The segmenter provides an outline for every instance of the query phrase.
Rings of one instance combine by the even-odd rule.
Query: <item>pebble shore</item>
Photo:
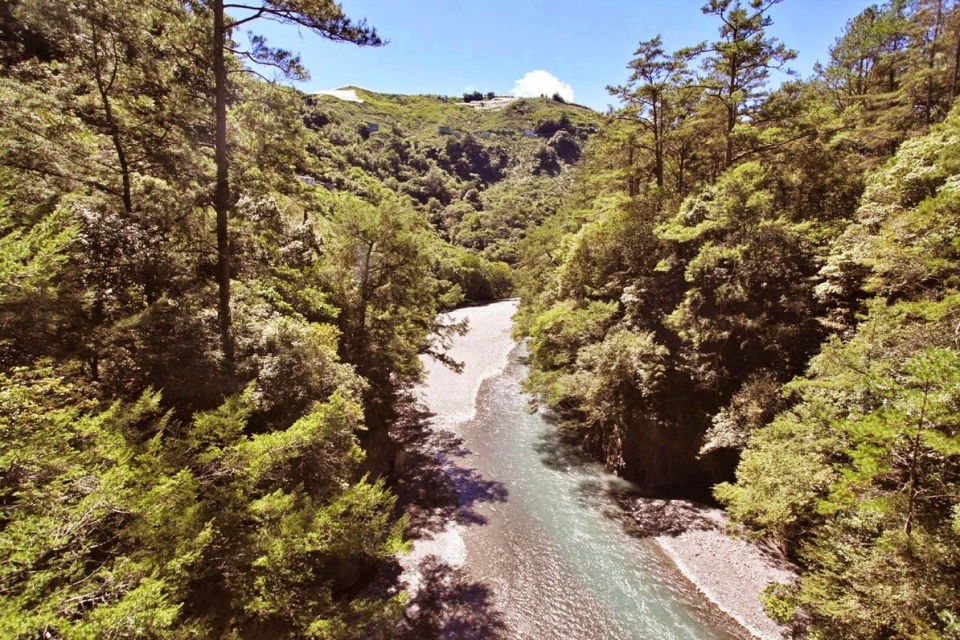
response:
[[[638,534],[651,536],[679,571],[722,611],[733,619],[754,637],[764,640],[778,640],[792,637],[790,629],[771,620],[764,611],[759,597],[766,586],[772,583],[793,583],[796,579],[796,569],[775,551],[735,535],[735,529],[725,511],[686,500],[670,500],[633,497],[620,500]]]

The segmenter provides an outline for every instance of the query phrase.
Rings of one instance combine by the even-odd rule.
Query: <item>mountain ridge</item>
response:
[[[347,85],[335,91],[353,91],[360,102],[348,101],[323,92],[303,96],[303,121],[313,133],[307,149],[315,161],[302,169],[303,175],[329,188],[359,194],[380,186],[411,197],[416,208],[424,213],[443,239],[493,262],[515,263],[517,242],[556,210],[572,184],[572,178],[585,148],[602,123],[602,115],[585,107],[545,98],[518,98],[498,109],[466,109],[460,101],[445,96],[384,94],[353,85]]]

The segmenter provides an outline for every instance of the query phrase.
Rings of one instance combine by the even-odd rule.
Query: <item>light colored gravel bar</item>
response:
[[[696,506],[700,519],[698,525],[676,533],[663,533],[653,537],[684,576],[721,610],[735,620],[757,639],[770,640],[790,637],[790,630],[770,619],[764,611],[760,599],[763,589],[771,583],[794,583],[797,574],[788,563],[754,543],[729,535],[729,519],[722,510]]]

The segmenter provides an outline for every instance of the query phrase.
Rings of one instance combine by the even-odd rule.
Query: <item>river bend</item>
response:
[[[625,489],[623,481],[586,460],[561,442],[555,429],[521,391],[520,382],[526,374],[523,348],[510,339],[510,320],[517,303],[508,301],[454,311],[453,318],[469,320],[470,332],[455,340],[449,355],[465,364],[459,375],[433,361],[424,361],[429,372],[420,394],[432,416],[432,429],[456,436],[457,448],[439,454],[456,491],[460,511],[456,522],[432,542],[434,549],[490,593],[489,604],[498,623],[481,635],[536,639],[657,639],[724,640],[744,637],[742,630],[708,603],[663,555],[655,541],[629,535],[610,493]],[[470,637],[455,625],[444,628],[443,637]]]

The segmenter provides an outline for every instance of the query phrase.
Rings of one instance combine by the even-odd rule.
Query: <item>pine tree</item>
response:
[[[653,141],[644,147],[653,154],[653,175],[658,187],[662,188],[664,184],[666,145],[669,134],[681,123],[683,102],[680,93],[686,89],[685,85],[689,79],[688,63],[690,56],[682,53],[667,55],[663,49],[661,36],[641,42],[628,66],[632,72],[625,86],[607,86],[608,93],[618,97],[624,105],[616,116],[638,123]]]
[[[709,44],[703,43],[684,51],[685,55],[705,55],[702,65],[704,73],[698,81],[710,97],[718,102],[723,113],[721,128],[724,141],[723,166],[730,167],[739,157],[736,147],[735,127],[754,114],[766,95],[766,84],[772,69],[789,73],[785,65],[798,56],[795,51],[787,48],[775,38],[769,37],[765,31],[773,23],[768,11],[783,0],[750,0],[747,8],[740,0],[711,0],[701,8],[704,14],[716,16],[722,23],[719,29],[720,40]]]
[[[383,44],[375,30],[366,26],[365,21],[354,24],[343,12],[340,6],[331,0],[266,0],[261,3],[226,3],[222,0],[208,0],[206,5],[212,13],[211,43],[212,47],[215,127],[215,158],[217,170],[214,208],[216,213],[219,299],[218,304],[221,346],[228,370],[234,366],[235,346],[231,331],[231,251],[229,237],[229,218],[233,202],[230,189],[229,169],[230,161],[227,140],[227,103],[229,83],[226,55],[230,51],[256,66],[265,65],[278,69],[284,76],[305,79],[307,75],[297,56],[286,50],[269,47],[261,36],[253,36],[249,50],[235,48],[230,36],[236,28],[261,18],[304,27],[329,40],[352,43],[363,46],[379,46]],[[242,14],[234,20],[227,15],[227,10]]]

